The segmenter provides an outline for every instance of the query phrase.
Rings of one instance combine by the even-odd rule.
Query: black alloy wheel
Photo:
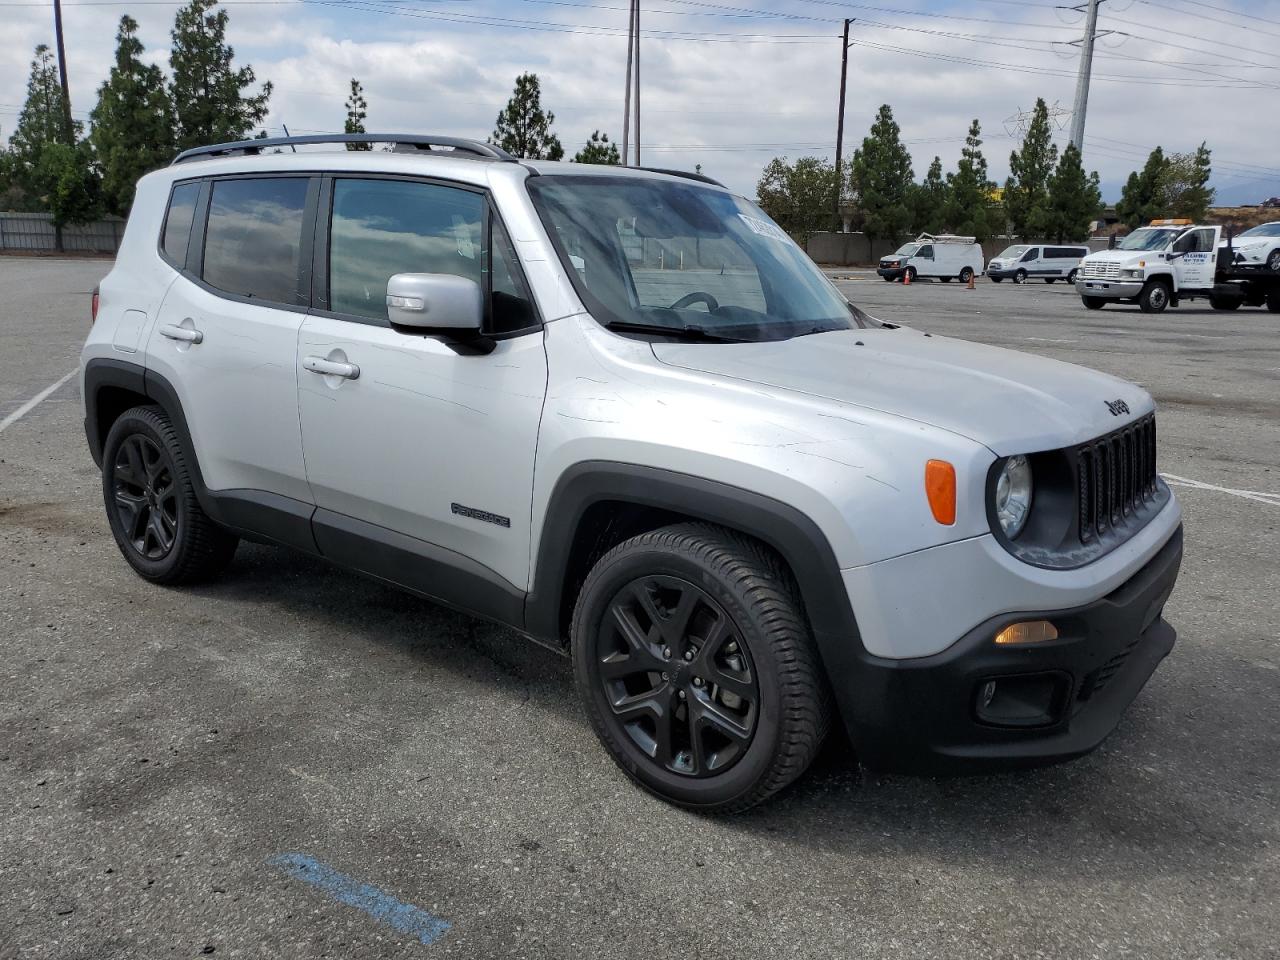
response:
[[[757,675],[739,630],[723,607],[703,589],[682,578],[657,574],[639,578],[623,586],[609,602],[604,623],[595,640],[599,679],[607,704],[625,732],[639,750],[666,771],[699,779],[716,775],[732,767],[751,746],[759,713],[760,693]]]
[[[133,433],[121,443],[116,453],[113,472],[114,504],[124,536],[139,556],[152,561],[162,560],[172,551],[178,535],[180,522],[177,493],[172,462],[164,451],[149,437]]]

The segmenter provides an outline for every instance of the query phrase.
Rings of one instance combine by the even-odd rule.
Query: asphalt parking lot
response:
[[[88,322],[88,295],[106,262],[0,259],[0,585],[0,805],[0,957],[456,957],[1259,958],[1280,956],[1280,318],[1261,309],[1219,314],[1197,303],[1153,317],[1127,307],[1088,313],[1065,284],[888,284],[857,270],[841,286],[872,315],[946,334],[1087,364],[1144,384],[1160,404],[1161,462],[1185,508],[1187,559],[1167,613],[1181,639],[1112,737],[1092,756],[1060,767],[1000,776],[937,780],[863,774],[837,739],[798,786],[745,816],[715,820],[672,809],[631,787],[599,747],[575,700],[568,662],[503,631],[283,550],[243,544],[227,576],[198,590],[147,586],[121,560],[104,521],[98,475],[85,447],[74,378],[14,420],[25,405],[73,370]],[[372,917],[369,886],[440,921],[432,938]],[[309,858],[342,875],[327,890],[298,878]]]

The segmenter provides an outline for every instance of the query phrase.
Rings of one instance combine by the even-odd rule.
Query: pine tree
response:
[[[914,187],[912,194],[912,231],[917,234],[922,232],[937,233],[944,229],[948,197],[948,188],[943,175],[940,157],[935,156],[922,183]]]
[[[957,234],[971,235],[980,243],[988,239],[994,233],[993,226],[998,218],[991,209],[991,196],[994,186],[989,180],[987,162],[981,151],[981,133],[979,119],[974,119],[971,124],[956,172],[948,177],[949,194],[946,220]]]
[[[366,133],[364,122],[367,116],[367,102],[363,94],[363,88],[359,81],[353,77],[350,82],[350,92],[346,102],[347,115],[344,125],[344,134],[359,134]],[[350,151],[368,151],[372,149],[372,144],[366,143],[348,143],[346,148]]]
[[[1046,237],[1058,242],[1081,242],[1088,238],[1091,224],[1103,206],[1098,175],[1095,171],[1087,175],[1084,171],[1080,151],[1072,144],[1068,144],[1048,182],[1047,201],[1043,231]]]
[[[176,145],[180,150],[200,145],[240,140],[266,117],[272,84],[266,81],[258,94],[246,95],[246,90],[255,84],[256,78],[252,66],[234,67],[234,49],[224,42],[229,14],[217,8],[217,0],[193,0],[176,14],[170,54],[172,77],[170,93],[176,116]]]
[[[621,159],[617,144],[609,140],[608,135],[595,130],[585,145],[573,158],[573,162],[593,164],[612,165],[621,165]]]
[[[911,197],[914,181],[910,154],[900,140],[900,128],[894,120],[890,105],[881,105],[869,134],[854,153],[850,165],[850,184],[855,202],[863,215],[863,229],[870,240],[885,238],[895,241],[910,227],[912,219]]]
[[[133,199],[136,182],[145,173],[165,165],[172,159],[174,148],[172,138],[173,114],[160,67],[142,62],[143,45],[137,38],[138,23],[126,14],[121,19],[116,37],[116,59],[108,79],[99,89],[98,101],[91,114],[90,140],[102,173],[102,194],[106,211],[126,217]]]
[[[563,159],[564,151],[558,138],[550,130],[556,116],[549,111],[543,112],[540,101],[540,83],[536,74],[529,73],[517,76],[513,96],[499,115],[490,141],[518,158],[556,160]]]
[[[1007,216],[1015,234],[1026,240],[1041,236],[1046,231],[1048,212],[1048,183],[1058,160],[1058,149],[1053,143],[1046,102],[1040,97],[1036,102],[1032,118],[1020,150],[1012,151],[1010,158],[1010,175],[1005,184],[1003,199]]]
[[[98,218],[102,212],[100,183],[94,170],[92,150],[86,141],[73,146],[62,143],[49,143],[42,152],[36,174],[45,204],[52,217],[52,222],[57,232],[57,247],[62,250],[61,230],[65,225],[87,223]]]
[[[44,192],[39,172],[42,153],[53,143],[73,144],[80,131],[80,124],[74,122],[72,130],[67,129],[63,99],[56,64],[49,48],[42,44],[35,48],[27,89],[27,97],[10,140],[10,175],[13,183],[23,194],[22,205],[30,208],[41,209],[39,198]]]
[[[1211,152],[1203,141],[1194,153],[1175,153],[1167,157],[1159,182],[1159,193],[1164,216],[1184,218],[1199,221],[1204,219],[1214,199],[1215,190],[1207,185],[1211,175]]]
[[[836,177],[833,165],[825,158],[805,157],[790,165],[784,156],[773,159],[765,168],[757,186],[757,203],[767,214],[803,246],[811,234],[830,225],[833,215],[831,205],[836,185]]]
[[[1117,217],[1132,230],[1164,215],[1161,188],[1168,162],[1161,147],[1157,146],[1150,154],[1141,172],[1132,172],[1127,180],[1116,208]]]

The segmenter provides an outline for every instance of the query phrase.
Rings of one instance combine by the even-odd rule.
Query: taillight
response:
[[[98,313],[100,300],[99,287],[95,286],[91,296],[91,325],[95,322]]]

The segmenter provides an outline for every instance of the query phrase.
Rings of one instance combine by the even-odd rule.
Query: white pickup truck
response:
[[[1223,231],[1221,226],[1195,225],[1186,220],[1157,220],[1132,232],[1113,248],[1085,256],[1076,277],[1076,287],[1087,309],[1100,309],[1109,302],[1137,303],[1143,312],[1158,313],[1184,299],[1207,298],[1215,309],[1232,310],[1244,305],[1265,306],[1280,313],[1280,279],[1268,272],[1235,265],[1230,249],[1219,250]]]

